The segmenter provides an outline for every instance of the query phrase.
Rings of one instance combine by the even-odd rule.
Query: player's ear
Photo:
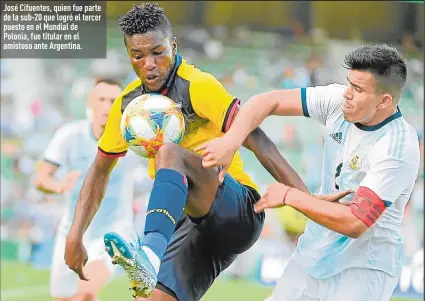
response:
[[[177,38],[175,37],[172,38],[172,44],[171,42],[173,56],[176,55],[177,51]]]
[[[383,94],[383,96],[380,101],[376,109],[382,109],[388,106],[391,106],[393,100],[392,95],[388,94]]]

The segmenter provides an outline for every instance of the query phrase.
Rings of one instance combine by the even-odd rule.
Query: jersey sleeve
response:
[[[301,93],[302,105],[303,113],[305,117],[310,117],[318,121],[323,125],[327,125],[331,119],[341,113],[341,104],[343,100],[343,94],[346,86],[338,84],[332,84],[325,86],[317,86],[313,87],[301,88]]]
[[[72,124],[65,124],[58,129],[55,133],[52,139],[48,145],[43,155],[43,160],[54,165],[58,166],[65,166],[67,163],[67,158],[69,154],[70,144],[72,140],[71,137],[73,134],[73,128]]]
[[[122,114],[121,110],[122,98],[121,94],[114,102],[111,108],[105,128],[104,132],[98,142],[98,151],[99,155],[109,158],[115,158],[125,156],[128,149],[128,146],[125,140],[121,134],[120,126]]]
[[[214,124],[217,128],[223,132],[225,132],[230,128],[231,122],[235,115],[237,108],[240,103],[239,99],[229,94],[222,84],[212,75],[207,73],[203,73],[201,78],[191,82],[189,91],[190,93],[192,107],[197,115],[208,120]]]
[[[375,148],[377,150],[372,155],[374,161],[360,185],[362,187],[366,187],[370,189],[384,201],[387,207],[394,203],[404,192],[408,188],[414,186],[418,173],[420,160],[419,147],[418,143],[415,147],[414,143],[399,144],[400,147],[404,148],[404,155],[400,155],[400,148],[395,147],[391,149],[387,147],[388,151],[387,152],[377,145]]]

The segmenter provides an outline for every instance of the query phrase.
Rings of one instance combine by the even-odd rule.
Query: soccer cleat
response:
[[[130,289],[133,293],[133,298],[140,297],[147,298],[152,294],[157,282],[157,277],[153,266],[144,251],[140,247],[140,240],[138,248],[132,244],[126,242],[119,234],[112,232],[104,234],[104,239],[105,249],[111,258],[113,264],[117,264],[123,267],[130,281]]]

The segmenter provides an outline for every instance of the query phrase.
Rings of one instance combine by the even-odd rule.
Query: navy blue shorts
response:
[[[219,187],[210,212],[198,222],[193,221],[184,212],[178,222],[160,266],[157,288],[181,301],[199,301],[213,283],[216,277],[234,261],[237,255],[249,249],[257,240],[261,232],[264,221],[264,213],[254,213],[253,206],[260,198],[258,192],[252,188],[240,184],[227,174],[224,181]]]

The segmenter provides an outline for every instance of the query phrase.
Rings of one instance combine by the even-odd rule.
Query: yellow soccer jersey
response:
[[[185,148],[192,151],[199,145],[222,135],[229,128],[239,103],[238,99],[229,94],[223,86],[213,75],[201,71],[177,56],[176,65],[169,78],[162,94],[167,96],[174,101],[181,104],[183,113],[185,117],[186,131],[180,145]],[[126,106],[131,100],[145,92],[139,78],[128,85],[120,96],[113,103],[104,133],[98,143],[99,153],[107,157],[119,157],[124,155],[129,148],[120,131],[120,123],[122,114]],[[243,161],[237,151],[227,172],[242,184],[246,185],[258,190],[257,186],[243,170]],[[150,159],[149,166],[149,174],[153,179],[155,175],[154,159]]]

